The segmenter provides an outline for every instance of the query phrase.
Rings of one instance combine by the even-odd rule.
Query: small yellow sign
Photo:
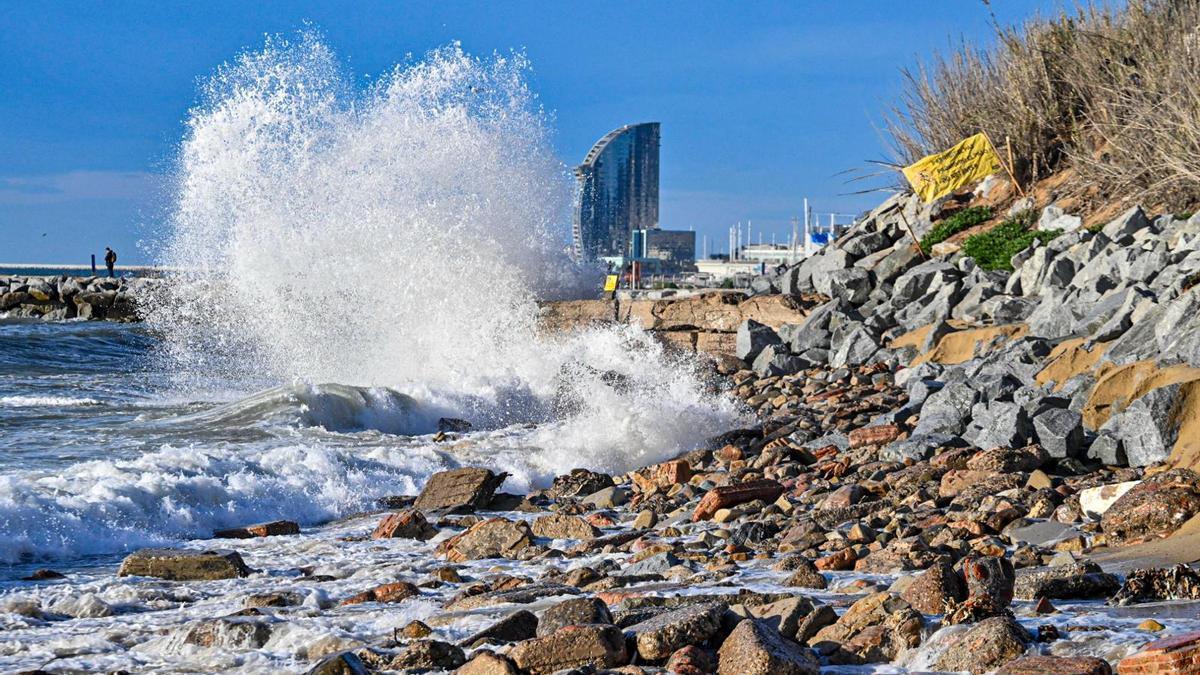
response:
[[[989,175],[1003,170],[1003,166],[992,145],[985,134],[979,133],[943,152],[927,156],[902,170],[916,194],[925,202],[930,202]]]
[[[604,286],[604,292],[612,292],[617,290],[619,275],[607,275]]]

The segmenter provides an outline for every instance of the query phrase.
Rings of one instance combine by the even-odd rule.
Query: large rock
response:
[[[830,295],[834,298],[855,306],[863,304],[867,299],[872,289],[871,273],[866,270],[856,267],[837,270],[830,273],[829,280],[831,291]]]
[[[491,625],[479,631],[460,642],[460,646],[467,648],[477,647],[484,644],[517,642],[538,636],[541,623],[537,616],[527,610],[520,610],[508,615]]]
[[[1200,475],[1188,469],[1171,469],[1146,479],[1120,497],[1104,514],[1101,520],[1102,529],[1113,544],[1130,543],[1168,536],[1200,510]]]
[[[613,478],[607,474],[596,472],[581,468],[571,470],[568,474],[556,476],[550,489],[545,492],[547,496],[556,499],[564,497],[584,497],[614,486]]]
[[[626,628],[626,633],[633,635],[638,655],[644,659],[652,661],[668,658],[675,650],[691,645],[699,645],[706,642],[718,633],[726,605],[720,601],[687,606],[661,614]]]
[[[1079,505],[1083,514],[1091,518],[1098,519],[1127,492],[1137,485],[1141,481],[1126,481],[1118,483],[1108,484],[1084,489],[1079,492]]]
[[[293,521],[281,520],[235,528],[215,531],[212,538],[255,538],[273,536],[296,535],[300,533],[299,525]]]
[[[933,665],[935,670],[982,674],[998,668],[1022,655],[1030,641],[1030,635],[1009,614],[986,619],[974,625],[955,639]]]
[[[358,656],[352,652],[346,651],[328,656],[320,661],[307,671],[307,675],[367,675],[370,671]]]
[[[1108,239],[1121,245],[1125,245],[1133,242],[1133,234],[1151,225],[1148,217],[1139,205],[1132,207],[1103,227],[1102,232]]]
[[[583,625],[567,627],[549,636],[524,641],[516,645],[508,654],[517,667],[534,675],[543,675],[566,669],[591,667],[596,669],[613,668],[629,663],[629,656],[622,630],[613,625]]]
[[[782,341],[774,330],[768,326],[752,319],[747,319],[738,327],[736,341],[736,356],[748,363],[752,363],[763,349],[772,345],[779,345]]]
[[[437,534],[437,529],[431,525],[420,511],[414,508],[409,508],[385,516],[371,535],[371,539],[402,538],[424,540],[430,539]]]
[[[781,484],[773,480],[765,479],[732,485],[717,487],[706,493],[697,506],[692,521],[700,521],[710,519],[719,509],[727,508],[751,501],[759,499],[769,503],[774,501],[785,491]]]
[[[1111,416],[1102,428],[1119,439],[1130,466],[1147,466],[1166,460],[1178,438],[1180,426],[1179,416],[1175,415],[1173,410],[1181,388],[1179,383],[1154,389],[1132,402],[1120,412]]]
[[[1196,631],[1172,636],[1151,642],[1143,646],[1141,651],[1120,661],[1118,665],[1118,672],[1123,674],[1176,675],[1193,674],[1197,672],[1197,665],[1200,661],[1200,631]]]
[[[1039,444],[1051,458],[1059,459],[1066,458],[1080,458],[1084,449],[1084,432],[1081,415],[1076,411],[1060,408],[1051,408],[1036,415],[1033,419],[1033,427]]]
[[[186,643],[208,648],[219,648],[237,650],[253,650],[263,647],[270,638],[272,631],[272,623],[257,616],[231,616],[202,620],[189,625],[182,640]]]
[[[1015,597],[1024,600],[1035,600],[1039,598],[1056,599],[1074,599],[1107,598],[1120,589],[1120,583],[1114,575],[1104,573],[1099,566],[1091,562],[1078,562],[1065,565],[1035,570],[1022,570],[1018,572],[1014,589]]]
[[[466,467],[436,473],[429,479],[414,505],[416,509],[423,511],[446,509],[458,511],[472,511],[486,507],[491,500],[497,488],[501,485],[508,474],[502,473],[498,475],[487,469],[474,467]]]
[[[821,665],[810,650],[789,640],[764,622],[748,618],[739,623],[721,645],[719,652],[718,675],[819,675]]]
[[[600,531],[595,527],[580,517],[562,514],[551,514],[536,518],[532,523],[531,530],[535,536],[553,539],[590,539],[600,535]]]
[[[226,550],[196,550],[150,548],[137,551],[124,559],[118,571],[118,576],[141,576],[154,577],[176,581],[210,580],[225,579],[248,576],[251,572],[237,552]]]
[[[740,605],[735,608],[735,613],[765,622],[785,637],[799,643],[804,644],[820,630],[836,622],[837,614],[830,605],[819,604],[803,596],[794,596],[763,605]]]
[[[904,590],[901,595],[911,606],[924,614],[935,615],[945,613],[948,605],[960,602],[968,598],[964,582],[947,562],[938,562],[919,575]]]
[[[586,597],[569,599],[552,606],[545,611],[537,624],[537,637],[544,637],[550,635],[567,626],[590,624],[613,624],[613,619],[606,604],[598,598],[591,598]]]
[[[506,558],[515,559],[526,549],[532,545],[532,533],[527,523],[523,521],[512,521],[501,518],[494,518],[479,522],[463,532],[440,543],[435,551],[453,562],[490,558]]]
[[[1008,663],[996,671],[996,675],[1112,675],[1112,670],[1108,662],[1098,657],[1084,656],[1074,656],[1070,657],[1037,655],[1022,657]]]

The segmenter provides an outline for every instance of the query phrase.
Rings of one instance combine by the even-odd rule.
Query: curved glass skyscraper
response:
[[[575,255],[582,259],[629,257],[633,230],[657,230],[659,210],[659,167],[660,123],[649,122],[624,126],[609,133],[597,142],[574,172],[579,184],[579,196],[573,226]]]

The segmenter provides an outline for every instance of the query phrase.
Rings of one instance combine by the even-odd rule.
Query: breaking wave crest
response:
[[[432,472],[458,464],[484,465],[512,473],[505,490],[529,489],[577,466],[617,473],[676,455],[735,423],[737,410],[707,387],[694,364],[632,326],[598,328],[545,336],[537,328],[540,299],[577,293],[581,279],[595,289],[600,281],[565,257],[571,181],[549,148],[548,121],[526,83],[527,65],[522,56],[471,57],[455,44],[397,67],[361,88],[317,35],[305,34],[291,42],[277,39],[219,69],[204,89],[203,102],[191,114],[180,152],[177,201],[159,262],[177,270],[150,305],[149,333],[160,338],[153,371],[171,377],[162,400],[182,402],[167,412],[156,410],[103,434],[125,434],[124,454],[110,455],[103,446],[65,469],[0,475],[0,522],[7,542],[0,558],[72,557],[209,535],[213,529],[284,517],[312,525],[368,507],[382,494],[415,493]],[[463,417],[475,428],[450,445],[428,438],[440,417]]]

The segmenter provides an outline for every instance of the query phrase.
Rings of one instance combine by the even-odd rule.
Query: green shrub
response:
[[[975,226],[986,221],[992,217],[992,208],[985,206],[966,208],[934,224],[931,230],[921,239],[920,246],[923,252],[928,255],[933,246],[947,239],[957,233]]]
[[[963,254],[974,259],[979,266],[986,270],[999,270],[1012,271],[1011,258],[1027,247],[1036,239],[1045,244],[1061,234],[1060,230],[1039,231],[1030,229],[1035,215],[1033,211],[1026,211],[1001,223],[989,231],[968,237],[961,248]]]

